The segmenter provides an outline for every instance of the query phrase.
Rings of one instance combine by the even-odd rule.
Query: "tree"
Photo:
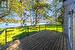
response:
[[[21,1],[17,0],[9,0],[9,7],[10,11],[12,11],[16,12],[19,16],[20,17],[21,17],[22,22],[20,23],[24,24],[25,20],[23,20],[24,16],[23,18],[24,14],[23,16],[25,10],[28,10],[29,11],[31,7],[30,5],[30,1],[32,0],[19,0]]]
[[[61,10],[61,14],[58,18],[58,23],[59,21],[62,25],[63,23],[64,18],[63,20],[64,12],[64,7],[62,7]]]
[[[46,12],[47,4],[44,2],[42,2],[47,0],[38,1],[40,0],[34,0],[34,4],[32,5],[32,9],[35,11],[36,15],[35,19],[35,23],[36,25],[38,21],[37,20],[39,14],[42,15],[44,15]]]
[[[18,13],[18,14],[21,18],[21,14],[22,15],[24,11],[23,11],[25,7],[23,6],[25,5],[23,5],[19,2],[16,0],[9,0],[9,7],[11,11],[16,11],[14,12]]]
[[[58,20],[57,22],[59,16],[62,14],[61,7],[62,9],[62,2],[61,2],[58,0],[52,0],[54,1],[50,4],[51,6],[49,7],[52,7],[47,10],[50,11],[54,14],[50,16],[55,19],[51,20],[53,21],[53,23],[57,24]],[[46,15],[49,16],[51,15]],[[49,12],[48,11],[48,13],[49,13]],[[58,16],[58,14],[59,14],[59,15]]]
[[[20,0],[19,2],[18,0],[9,0],[9,8],[10,8],[10,10],[15,11],[19,16],[22,17],[24,13],[24,12],[26,10],[26,11],[29,11],[31,15],[31,11],[34,11],[35,12],[35,24],[37,24],[38,23],[38,20],[37,19],[39,15],[41,15],[44,16],[45,18],[54,22],[57,19],[57,14],[59,12],[59,8],[56,7],[58,6],[59,3],[59,0],[53,0],[53,2],[50,4],[45,2],[49,0]],[[50,10],[53,11],[54,15],[53,15],[53,18],[55,17],[55,20],[54,19],[53,20],[49,19],[50,16],[49,15],[47,15],[47,12]],[[22,19],[24,24],[24,20]],[[54,7],[54,9],[52,9]],[[31,18],[31,16],[30,17]],[[30,19],[31,20],[31,19]],[[54,21],[53,21],[54,20]]]

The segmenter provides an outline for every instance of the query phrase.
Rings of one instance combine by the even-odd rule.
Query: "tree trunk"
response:
[[[36,14],[35,21],[35,25],[37,25],[37,15],[38,17],[37,12],[37,8],[36,10]]]

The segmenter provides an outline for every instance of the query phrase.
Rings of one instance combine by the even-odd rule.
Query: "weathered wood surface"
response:
[[[20,48],[20,49],[18,49],[18,50],[66,50],[66,41],[65,38],[63,39],[62,33],[59,33],[59,32],[52,32],[52,31],[48,31],[47,29],[46,31],[43,31],[36,33],[30,36],[26,37],[20,40],[20,43],[18,42],[20,44],[17,48]],[[9,49],[9,50],[12,50],[12,49]],[[13,46],[12,44],[11,46]],[[17,49],[16,49],[17,50]]]

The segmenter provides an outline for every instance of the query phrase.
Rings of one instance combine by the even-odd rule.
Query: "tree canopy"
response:
[[[36,21],[34,22],[37,22],[37,18],[40,14],[41,15],[47,19],[51,20],[49,18],[49,17],[52,18],[50,17],[55,18],[56,18],[56,19],[60,16],[62,11],[61,12],[62,4],[59,0],[50,0],[52,1],[48,0],[8,0],[8,4],[9,3],[8,5],[11,12],[12,11],[16,12],[21,18],[24,13],[24,11],[29,11],[31,14],[30,10],[31,12],[32,10],[36,13],[35,14],[36,19],[35,17]],[[52,20],[53,21],[55,19]],[[50,2],[50,3],[49,4],[49,2]]]

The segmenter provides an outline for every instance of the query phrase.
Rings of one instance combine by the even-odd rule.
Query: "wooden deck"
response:
[[[21,49],[14,49],[17,50],[67,50],[66,47],[66,41],[64,37],[63,39],[63,34],[58,32],[54,32],[46,30],[47,31],[42,31],[34,34],[30,36],[24,38],[20,40],[20,44],[19,48]],[[10,50],[10,49],[9,48],[9,50]]]
[[[21,40],[21,46],[22,50],[66,50],[66,45],[63,44],[67,44],[63,42],[65,42],[63,38],[62,33],[58,33],[49,31],[42,31],[40,32],[39,32],[33,35]]]

